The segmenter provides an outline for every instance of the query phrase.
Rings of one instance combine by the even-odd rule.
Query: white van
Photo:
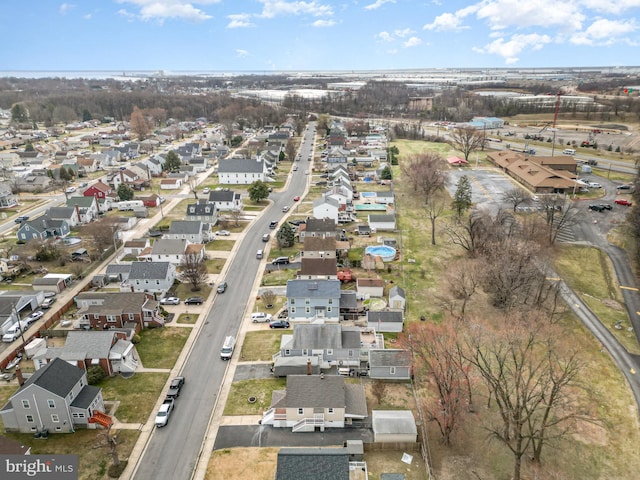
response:
[[[235,338],[232,336],[226,336],[225,340],[222,348],[220,354],[222,360],[230,360],[232,356],[235,345]]]
[[[263,257],[263,250],[258,250],[256,254],[256,259],[262,259]]]
[[[576,154],[576,150],[574,149],[564,149],[562,153],[568,155],[574,155]]]

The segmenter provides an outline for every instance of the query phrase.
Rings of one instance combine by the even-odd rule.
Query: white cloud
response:
[[[377,9],[387,3],[396,3],[396,0],[376,0],[375,2],[364,7],[365,10],[373,10]]]
[[[315,17],[328,16],[333,15],[333,8],[329,5],[324,5],[319,3],[315,0],[309,2],[301,1],[295,1],[291,2],[284,0],[257,0],[264,5],[260,16],[266,18],[273,18],[278,16],[291,15],[310,15]]]
[[[76,5],[67,3],[62,3],[59,8],[59,10],[60,14],[64,15],[69,11],[76,7]]]
[[[552,0],[530,0],[523,2],[519,0],[489,0],[476,5],[476,15],[479,20],[483,20],[492,29],[505,29],[511,27],[521,29],[528,27],[540,27],[544,28],[555,27],[570,30],[580,29],[582,23],[585,19],[585,15],[581,10],[577,2],[571,2]]]
[[[115,0],[119,3],[134,5],[139,8],[139,12],[138,16],[143,20],[155,20],[162,22],[167,19],[182,19],[190,21],[201,21],[210,19],[213,17],[197,7],[193,5],[208,5],[218,3],[222,0]]]
[[[591,10],[602,13],[619,14],[631,9],[640,7],[640,0],[582,0],[578,3]]]
[[[250,53],[246,50],[242,49],[235,49],[236,57],[240,58],[244,58],[248,56],[249,54]]]
[[[397,37],[402,38],[404,38],[410,35],[415,32],[413,30],[409,28],[406,28],[401,30],[399,29],[395,30],[394,33]]]
[[[92,18],[92,14],[90,13],[83,15],[83,19],[87,20],[91,20]]]
[[[614,21],[606,19],[598,19],[590,25],[587,29],[582,32],[578,32],[571,36],[570,40],[572,44],[581,45],[609,46],[622,41],[627,41],[623,37],[630,33],[636,32],[639,29],[634,20],[626,21]]]
[[[126,18],[127,20],[132,21],[135,19],[135,15],[132,13],[131,13],[124,9],[121,9],[117,11],[117,14],[121,16]]]
[[[436,17],[432,23],[424,25],[423,29],[427,30],[442,31],[460,31],[464,29],[468,29],[470,27],[462,25],[463,17],[456,12],[455,14],[445,13],[441,15]]]
[[[226,28],[232,29],[235,28],[243,28],[252,27],[256,25],[250,22],[250,14],[242,14],[233,14],[226,16],[230,21]]]
[[[388,42],[392,42],[394,39],[392,35],[385,31],[384,31],[375,35],[375,37],[383,41]]]
[[[335,25],[337,23],[333,20],[317,20],[311,24],[314,27],[330,27]]]
[[[506,41],[502,38],[497,39],[481,48],[474,47],[473,50],[478,53],[491,54],[497,55],[504,58],[507,64],[511,64],[516,63],[519,59],[519,55],[526,49],[537,50],[541,49],[544,45],[550,43],[552,38],[547,35],[532,34],[520,35],[513,35],[510,40]]]
[[[420,38],[413,36],[403,43],[403,46],[406,48],[414,47],[419,45],[423,42]]]

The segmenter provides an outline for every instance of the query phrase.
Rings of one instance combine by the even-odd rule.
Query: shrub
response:
[[[87,380],[90,385],[95,385],[105,378],[106,375],[102,367],[93,365],[95,366],[90,366],[87,370]]]

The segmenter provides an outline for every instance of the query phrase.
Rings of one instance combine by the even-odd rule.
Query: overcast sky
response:
[[[0,5],[0,71],[135,70],[194,71],[230,71],[368,70],[423,68],[636,66],[640,64],[640,0],[483,0],[478,2],[449,0],[76,0],[62,3],[50,0],[1,0]]]

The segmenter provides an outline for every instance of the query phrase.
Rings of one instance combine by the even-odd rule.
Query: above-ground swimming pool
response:
[[[394,261],[396,253],[396,249],[392,247],[384,245],[378,246],[369,246],[365,248],[365,253],[381,257],[383,261]]]

